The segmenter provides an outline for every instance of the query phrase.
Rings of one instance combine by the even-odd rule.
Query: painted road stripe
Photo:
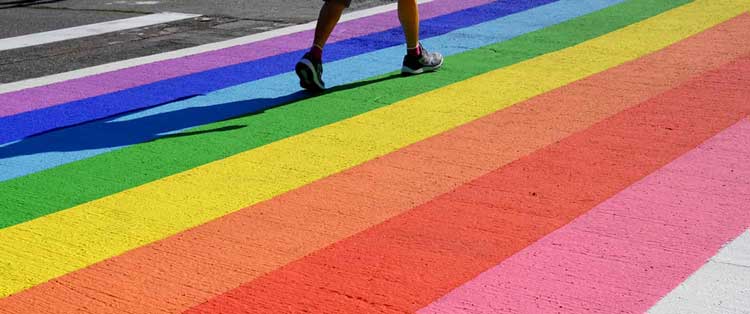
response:
[[[743,314],[750,313],[750,231],[746,231],[730,243],[696,272],[647,312],[651,314],[667,314],[671,313],[696,314]],[[748,196],[745,204],[750,203],[750,187],[745,191]],[[750,138],[750,132],[745,134],[745,139]],[[750,141],[746,141],[745,147],[750,146]],[[746,226],[750,227],[750,222],[746,222]]]
[[[738,85],[750,78],[750,55],[743,60],[701,77],[619,114],[477,179],[408,212],[301,259],[218,297],[186,313],[243,313],[256,307],[268,312],[300,312],[305,309],[314,313],[334,308],[344,313],[376,313],[382,306],[395,313],[414,312],[562,226],[718,133],[746,117],[750,110],[750,87]],[[736,204],[723,219],[732,220],[732,214],[742,210],[739,195],[726,201]],[[750,212],[744,211],[733,218],[746,217]],[[548,313],[560,310],[555,308],[534,313]],[[734,178],[741,178],[747,170],[738,172]],[[542,268],[541,276],[549,274],[546,266]],[[543,259],[552,263],[561,259]],[[534,299],[523,304],[535,304]],[[744,156],[742,151],[733,158]],[[588,281],[602,277],[592,276]]]
[[[151,63],[77,79],[70,79],[61,83],[4,94],[0,94],[0,103],[4,104],[0,109],[0,117],[43,108],[110,93],[163,80],[240,63],[257,60],[276,55],[308,48],[313,31],[302,31],[249,43],[184,57]],[[399,25],[395,12],[389,11],[364,18],[341,23],[337,27],[329,40],[329,44],[364,35],[381,32]],[[452,1],[438,0],[420,6],[420,14],[424,20],[488,3],[489,0]]]
[[[0,39],[0,51],[8,50],[46,44],[61,41],[74,39],[97,35],[124,30],[171,22],[198,17],[201,15],[169,12],[164,12],[99,23],[80,26],[32,34],[8,38]]]
[[[42,132],[135,110],[151,107],[187,97],[206,94],[228,87],[285,73],[293,74],[295,65],[304,51],[296,51],[273,56],[259,60],[211,70],[162,81],[109,94],[6,117],[0,118],[0,143],[16,140]],[[358,69],[370,67],[377,63],[379,68],[389,68],[380,74],[398,69],[399,63],[406,49],[401,28],[393,28],[383,32],[370,34],[326,46],[326,60],[333,61],[364,54],[385,48],[397,46],[401,47],[393,58],[373,59],[378,61],[368,60],[367,65]],[[553,1],[551,0],[534,0],[511,6],[496,2],[423,21],[423,40],[450,32],[460,28],[526,10]],[[291,83],[289,94],[300,90],[297,77],[289,79]],[[386,63],[381,60],[397,60],[392,63]],[[365,74],[365,71],[358,71],[357,75]]]
[[[0,199],[7,201],[0,208],[0,227],[4,227],[64,209],[192,168],[365,112],[483,73],[588,40],[679,5],[675,2],[646,2],[640,0],[628,3],[498,44],[450,57],[447,61],[460,71],[453,71],[450,67],[428,76],[405,79],[380,78],[348,86],[358,89],[342,90],[267,111],[263,114],[212,124],[191,130],[192,137],[163,139],[155,142],[144,143],[32,175],[0,183]],[[273,87],[287,88],[297,83],[293,77],[283,78],[271,82],[269,89],[252,89],[259,86],[239,86],[227,99],[217,98],[212,102],[198,101],[188,110],[176,110],[172,104],[119,119],[120,125],[101,125],[102,129],[95,129],[82,133],[55,133],[57,137],[48,142],[22,141],[26,148],[14,151],[26,156],[47,151],[63,151],[76,150],[85,155],[87,149],[101,148],[92,144],[115,146],[122,141],[177,129],[185,120],[194,124],[196,120],[263,110],[293,100],[301,94],[271,96],[277,91]],[[76,142],[71,146],[70,139],[90,137],[94,135],[99,139]],[[334,79],[348,74],[341,72],[334,75]],[[58,158],[50,154],[49,159]],[[218,129],[224,132],[211,132]]]
[[[215,92],[203,97],[173,103],[123,117],[115,121],[125,121],[175,112],[189,108],[233,102],[260,102],[254,106],[243,105],[233,110],[218,110],[213,114],[198,114],[149,122],[148,125],[132,123],[131,126],[106,120],[45,134],[8,145],[0,145],[0,181],[12,179],[128,146],[158,138],[160,133],[170,132],[239,116],[258,110],[259,105],[270,107],[306,97],[304,93],[293,94],[299,90],[297,75],[289,72],[284,74],[243,84]],[[29,113],[30,117],[19,119],[0,128],[0,130],[22,130],[37,125],[26,120],[54,121],[58,117],[66,117],[76,120],[87,120],[95,118],[86,115],[86,107],[98,112],[105,111],[110,107],[118,111],[126,110],[125,106],[144,105],[140,100],[157,91],[176,91],[185,94],[201,93],[207,84],[213,88],[215,83],[230,80],[223,85],[229,85],[255,79],[263,75],[268,67],[291,69],[298,56],[286,54],[283,59],[275,57],[260,64],[250,63],[231,71],[222,70],[200,74],[116,93],[81,103],[72,103],[65,108],[56,107],[44,112],[37,111]],[[558,2],[439,36],[422,40],[425,44],[440,50],[444,55],[449,56],[510,39],[616,4],[618,0],[591,1],[582,6],[579,0],[563,0]],[[404,49],[401,45],[326,64],[329,86],[336,86],[360,80],[399,69],[399,63],[376,62],[375,60],[400,60]],[[327,48],[334,54],[360,52],[369,48],[349,45],[332,45]],[[466,20],[471,14],[461,15],[434,22],[434,27],[442,29],[450,25],[452,19]],[[355,45],[367,45],[369,41],[355,40]],[[500,10],[494,10],[494,14],[502,14]],[[386,41],[382,39],[372,39],[377,42]],[[165,92],[167,100],[173,98]],[[516,7],[514,11],[525,7]],[[186,88],[194,90],[184,92]]]
[[[660,15],[573,47],[485,74],[407,100],[249,151],[63,211],[0,230],[0,237],[11,240],[0,242],[0,258],[10,269],[0,280],[0,295],[6,296],[214,219],[354,166],[529,98],[658,50],[739,14],[748,4],[744,1],[725,1],[718,5],[712,1],[696,1]],[[29,261],[28,256],[47,256],[43,261]],[[538,85],[518,87],[517,82],[536,82]],[[645,38],[636,35],[647,30],[652,36]],[[628,47],[621,55],[618,47]],[[469,99],[455,95],[473,95]]]
[[[131,59],[48,76],[0,85],[0,93],[7,93],[81,78],[125,69],[156,62],[185,57],[257,42],[314,29],[317,22],[313,21],[308,23],[282,28],[220,42],[182,49],[149,56]],[[355,20],[396,10],[397,4],[394,3],[344,14],[340,21],[344,26],[343,22]],[[419,4],[428,3],[435,0],[417,0]],[[474,2],[473,0],[467,2]]]
[[[700,266],[726,243],[750,226],[750,180],[750,163],[745,162],[750,153],[750,120],[744,119],[704,144],[611,198],[569,224],[537,242],[422,310],[419,313],[490,313],[499,308],[515,313],[614,313],[642,313]],[[690,306],[704,304],[706,296],[694,298],[688,294],[686,312],[664,303],[665,313],[712,313]],[[718,292],[726,289],[749,288],[748,281],[734,286],[715,281],[726,277],[706,275],[700,284],[716,286]],[[710,178],[695,174],[701,172],[711,172]],[[747,78],[750,73],[746,68],[740,77]],[[669,92],[673,98],[681,95]],[[702,94],[705,101],[711,96]],[[743,65],[750,65],[748,57]],[[746,86],[744,96],[750,91]],[[697,89],[699,84],[690,84]]]
[[[9,142],[42,132],[135,110],[151,107],[187,97],[206,94],[228,87],[285,73],[295,78],[289,78],[289,94],[301,90],[293,70],[303,51],[297,51],[282,54],[250,62],[220,68],[162,81],[113,93],[6,117],[0,118],[0,143]],[[374,64],[381,64],[375,67],[389,69],[377,74],[397,70],[406,48],[403,42],[403,32],[398,28],[393,28],[383,32],[370,34],[326,46],[326,60],[333,61],[367,53],[389,47],[400,47],[394,57],[368,60],[366,65],[356,69],[369,68],[356,74],[368,77],[376,74],[372,68]],[[423,21],[423,41],[461,28],[523,11],[554,0],[534,0],[510,5],[496,2]],[[484,45],[495,43],[486,37],[481,37]],[[392,63],[386,63],[381,60],[396,60]],[[598,2],[611,3],[617,1],[609,0]]]
[[[647,100],[707,70],[713,69],[734,59],[739,50],[750,55],[750,14],[742,16],[653,54],[566,86],[364,164],[179,234],[69,274],[7,298],[0,300],[0,308],[11,312],[69,313],[82,306],[95,313],[110,311],[138,313],[152,313],[165,308],[180,312],[306,255],[393,217],[486,173],[582,130],[611,115]],[[193,274],[204,274],[207,268],[211,269],[210,276]],[[638,84],[643,80],[648,80],[650,84]]]
[[[36,175],[3,183],[2,198],[7,203],[0,207],[3,212],[0,219],[4,227],[70,207],[145,183],[302,132],[386,105],[493,69],[575,44],[629,24],[677,5],[673,3],[650,2],[646,7],[639,0],[547,29],[543,31],[449,59],[462,71],[452,72],[450,68],[427,77],[418,77],[407,80],[386,80],[369,87],[364,86],[357,90],[341,91],[272,110],[263,115],[214,124],[191,131],[199,132],[237,126],[237,122],[248,127],[236,130],[242,134],[215,136],[198,141],[194,138],[145,143],[126,150],[122,153],[115,152]],[[176,115],[160,115],[155,118],[143,119],[130,130],[113,132],[118,135],[151,130],[162,125],[170,125],[184,116],[199,117],[214,115],[218,112],[236,111],[238,107],[246,111],[249,106],[264,108],[257,104],[239,101],[229,102],[224,106],[220,100],[207,110],[178,111]],[[65,136],[69,138],[79,138],[94,135],[102,136],[108,145],[116,139],[109,136],[105,129],[92,131],[83,136]],[[63,151],[67,146],[54,146],[64,142],[64,137],[41,147]],[[293,80],[283,80],[276,83],[291,85]],[[249,88],[241,88],[238,93],[248,92]],[[402,92],[398,93],[389,92],[397,89]],[[379,102],[371,102],[374,97]],[[32,150],[24,154],[33,154]]]

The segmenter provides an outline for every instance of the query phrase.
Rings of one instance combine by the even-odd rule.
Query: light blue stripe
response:
[[[503,41],[615,5],[626,0],[562,0],[523,12],[455,31],[423,41],[424,45],[447,56],[456,54]],[[206,95],[172,103],[107,121],[94,123],[115,123],[191,108],[267,98],[271,99],[286,96],[299,91],[298,80],[293,71],[283,74],[219,90]],[[391,72],[399,69],[405,46],[397,46],[325,64],[325,76],[328,86],[342,85]],[[91,157],[131,145],[120,146],[73,151],[49,152],[22,155],[0,159],[0,182]],[[63,132],[51,132],[41,136],[46,136],[53,140],[58,133],[63,137]],[[1,145],[0,149],[9,148],[18,142]],[[60,138],[59,141],[70,141],[70,138]],[[141,141],[146,141],[151,138],[145,138]]]

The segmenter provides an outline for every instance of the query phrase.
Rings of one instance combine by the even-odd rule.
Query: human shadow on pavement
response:
[[[178,131],[219,121],[234,119],[244,116],[262,114],[265,110],[294,103],[301,100],[368,85],[400,77],[394,74],[389,76],[337,86],[317,94],[301,91],[275,98],[261,98],[197,107],[191,107],[132,119],[116,121],[127,115],[133,114],[133,112],[51,131],[0,147],[0,161],[5,158],[49,152],[71,152],[97,149],[121,147],[150,141],[218,132],[230,131],[245,127],[245,125],[233,125],[214,129],[190,131],[164,135],[166,133]]]

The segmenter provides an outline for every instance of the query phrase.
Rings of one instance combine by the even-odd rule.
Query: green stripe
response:
[[[337,88],[323,95],[298,101],[254,115],[250,115],[194,128],[186,132],[206,131],[221,128],[228,129],[221,132],[208,132],[179,137],[171,137],[136,145],[26,176],[0,183],[0,228],[11,226],[109,195],[282,139],[344,119],[484,73],[580,43],[661,13],[691,1],[645,0],[633,0],[609,8],[503,42],[449,57],[443,70],[429,75],[381,80],[396,73],[349,85],[354,88]]]

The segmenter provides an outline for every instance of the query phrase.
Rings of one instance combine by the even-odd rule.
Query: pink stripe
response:
[[[537,313],[643,313],[707,261],[728,241],[735,238],[750,226],[750,120],[743,120],[661,169],[594,208],[586,214],[537,242],[423,309],[419,313],[455,313],[459,312],[482,313],[510,312]]]
[[[252,43],[170,60],[166,60],[63,82],[8,93],[0,95],[0,117],[21,113],[130,88],[162,80],[190,74],[220,67],[251,61],[308,47],[312,39],[314,31],[310,30]],[[381,31],[398,26],[398,19],[395,10],[359,19],[345,22],[338,26],[328,41],[334,42]],[[442,15],[491,2],[491,0],[438,0],[420,5],[420,15],[424,19]]]

